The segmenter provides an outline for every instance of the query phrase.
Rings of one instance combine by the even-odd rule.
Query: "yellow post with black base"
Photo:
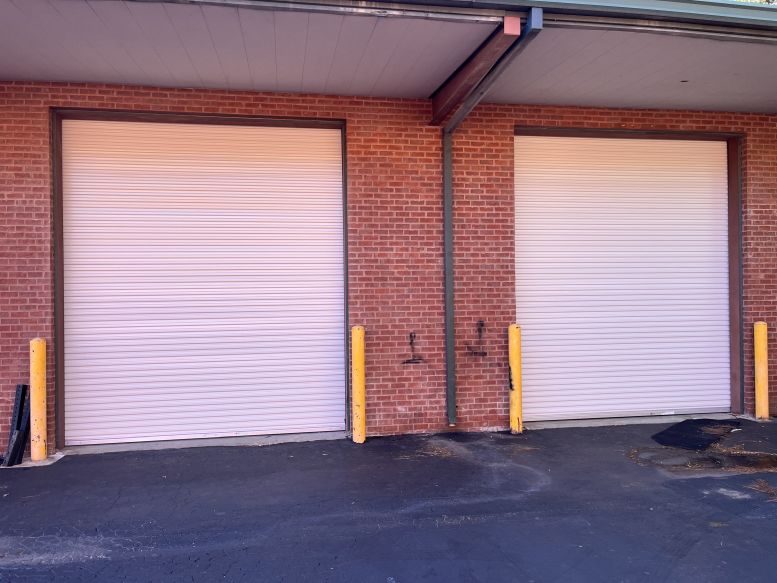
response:
[[[519,434],[523,432],[522,404],[522,382],[521,359],[521,330],[519,326],[515,324],[511,324],[508,329],[509,365],[510,384],[509,403],[509,409],[510,431],[514,434]]]
[[[43,461],[47,459],[47,426],[46,403],[46,341],[42,338],[35,338],[30,343],[30,431],[31,457],[32,461]]]
[[[354,443],[363,444],[366,438],[366,417],[365,356],[365,329],[361,326],[354,326],[351,333],[352,347],[351,353],[352,365],[352,438]]]
[[[756,419],[761,420],[769,420],[768,361],[768,344],[767,323],[761,321],[754,324],[754,349],[755,371],[755,409]]]

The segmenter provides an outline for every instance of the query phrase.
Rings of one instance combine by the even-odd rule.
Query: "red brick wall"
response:
[[[27,341],[37,334],[49,339],[51,439],[53,443],[53,267],[50,176],[49,111],[53,106],[177,112],[347,119],[349,307],[351,324],[361,323],[367,327],[368,434],[380,434],[445,430],[442,279],[442,216],[440,131],[426,125],[430,112],[428,102],[255,93],[62,84],[0,83],[0,90],[0,302],[0,446],[4,448],[14,384],[27,378]],[[455,137],[455,179],[457,347],[460,429],[506,427],[506,327],[514,318],[512,130],[515,124],[561,126],[745,132],[745,323],[748,331],[756,318],[777,326],[776,275],[772,262],[777,258],[777,203],[777,118],[753,115],[502,106],[482,106],[465,123]],[[409,355],[408,334],[414,330],[423,364],[401,365]],[[476,348],[478,319],[485,321],[485,357],[470,356],[468,346]],[[747,403],[752,406],[752,374],[747,366]],[[752,362],[750,334],[746,335],[746,363]],[[777,346],[771,369],[777,388]]]

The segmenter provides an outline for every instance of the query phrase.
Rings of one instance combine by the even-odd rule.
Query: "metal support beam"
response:
[[[440,125],[449,113],[462,104],[465,99],[483,79],[499,60],[519,38],[521,29],[520,16],[505,16],[502,26],[494,32],[456,72],[437,89],[431,97],[432,101],[433,113],[431,125]]]
[[[515,58],[543,28],[543,16],[542,9],[532,8],[529,13],[524,31],[501,58],[471,91],[455,110],[442,129],[443,179],[444,259],[444,301],[446,384],[446,407],[448,424],[452,426],[456,424],[456,370],[455,337],[454,276],[453,221],[453,132],[464,119],[485,96],[498,78]]]
[[[527,17],[527,22],[523,32],[518,39],[486,75],[472,90],[450,117],[445,125],[445,130],[451,133],[482,100],[500,76],[537,35],[543,29],[543,10],[539,8],[531,8]]]

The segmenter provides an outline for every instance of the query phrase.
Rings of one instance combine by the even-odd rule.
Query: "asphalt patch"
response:
[[[652,436],[653,440],[663,446],[695,451],[704,451],[714,444],[718,443],[723,437],[740,427],[740,422],[736,420],[688,419],[673,425]]]
[[[716,471],[731,474],[777,473],[777,454],[763,434],[765,430],[764,425],[734,420],[693,419],[683,421],[668,427],[651,437],[662,447],[645,447],[632,449],[627,456],[640,465],[651,465],[675,472],[702,471]],[[738,431],[736,440],[731,436],[733,431]]]
[[[769,501],[773,502],[777,500],[777,489],[773,486],[766,480],[762,479],[758,479],[747,487],[750,489],[760,492],[766,495]]]

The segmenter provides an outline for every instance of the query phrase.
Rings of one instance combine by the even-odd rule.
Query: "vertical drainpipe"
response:
[[[454,304],[453,228],[453,172],[452,149],[452,132],[445,126],[442,131],[443,177],[443,216],[444,238],[444,299],[445,321],[445,353],[446,375],[446,407],[448,424],[452,426],[456,424],[456,376]]]

